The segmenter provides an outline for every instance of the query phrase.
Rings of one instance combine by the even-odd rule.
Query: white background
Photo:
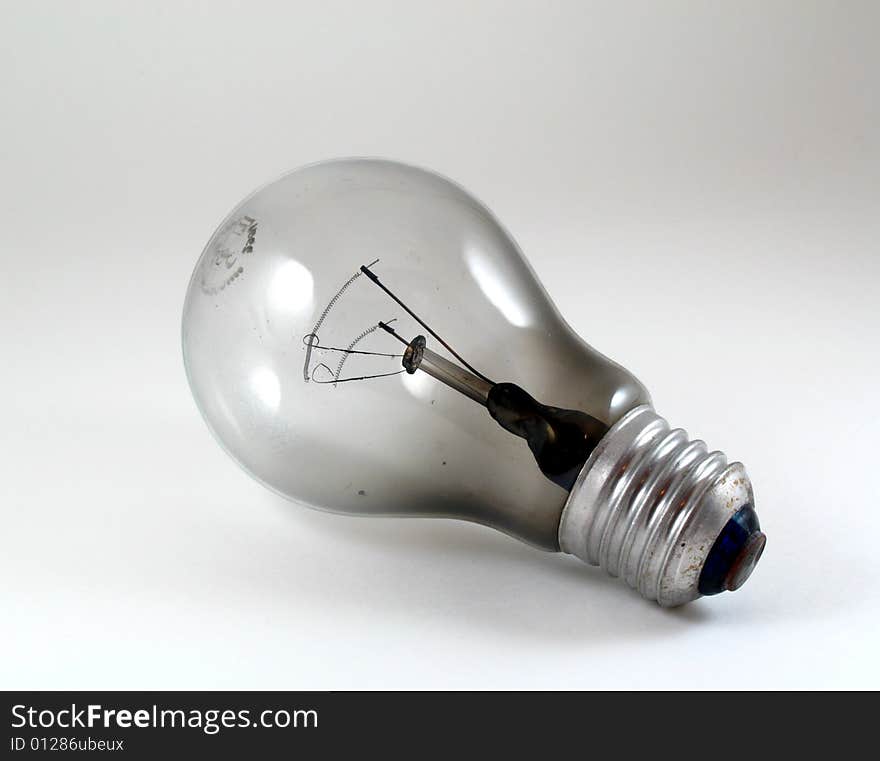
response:
[[[472,688],[879,687],[880,681],[878,338],[880,323],[880,141],[877,3],[718,3],[444,2],[191,3],[3,2],[0,32],[0,215],[3,265],[0,457],[0,688]],[[381,155],[431,167],[461,182],[489,205],[513,232],[565,316],[593,345],[630,367],[648,386],[660,413],[748,465],[769,542],[762,562],[744,589],[667,612],[571,557],[541,553],[484,527],[444,521],[346,518],[307,510],[272,495],[241,472],[214,442],[189,396],[179,348],[179,318],[190,269],[218,221],[250,190],[295,165],[340,155]]]

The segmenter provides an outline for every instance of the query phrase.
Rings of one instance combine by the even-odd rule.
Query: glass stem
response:
[[[425,348],[423,356],[418,368],[453,389],[459,392],[480,404],[486,407],[489,392],[494,385],[454,363],[447,360],[429,349]]]

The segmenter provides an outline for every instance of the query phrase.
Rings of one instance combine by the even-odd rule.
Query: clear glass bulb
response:
[[[626,414],[651,404],[647,391],[630,373],[585,344],[562,319],[509,234],[488,209],[459,186],[432,172],[386,160],[346,159],[310,165],[290,173],[250,195],[219,226],[198,261],[187,293],[183,321],[183,348],[188,377],[199,408],[218,441],[247,472],[278,493],[307,505],[340,512],[454,517],[487,524],[546,550],[560,550],[561,519],[591,454]]]

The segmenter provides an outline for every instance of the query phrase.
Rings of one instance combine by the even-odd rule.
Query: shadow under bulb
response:
[[[218,441],[247,472],[274,491],[307,505],[345,513],[453,517],[489,525],[545,550],[567,552],[622,578],[644,596],[668,607],[742,586],[754,568],[766,543],[755,512],[752,487],[741,463],[732,463],[656,415],[640,381],[582,341],[562,319],[509,234],[486,207],[456,184],[429,171],[386,160],[346,159],[313,164],[289,173],[243,200],[213,234],[197,264],[187,292],[183,318],[183,351],[188,378],[198,406]]]

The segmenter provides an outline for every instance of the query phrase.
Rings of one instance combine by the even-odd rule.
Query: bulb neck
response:
[[[765,541],[757,520],[751,483],[741,463],[729,464],[723,452],[709,452],[703,441],[691,440],[683,429],[672,429],[648,404],[631,410],[607,432],[588,459],[573,486],[563,512],[559,529],[559,548],[622,579],[645,597],[665,606],[681,605],[704,595],[739,588],[749,576],[761,555]]]

